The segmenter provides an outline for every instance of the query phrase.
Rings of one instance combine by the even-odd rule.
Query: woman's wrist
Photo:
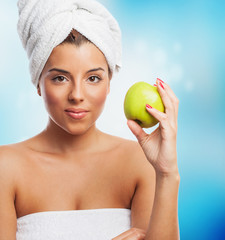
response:
[[[177,168],[174,168],[176,169],[167,172],[155,171],[156,173],[156,178],[157,180],[174,181],[179,182],[180,180],[180,176],[179,172]]]

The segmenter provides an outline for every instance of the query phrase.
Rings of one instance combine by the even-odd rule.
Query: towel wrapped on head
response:
[[[94,0],[19,0],[17,4],[19,12],[19,18],[17,28],[20,38],[29,58],[29,66],[33,84],[37,87],[41,73],[53,49],[67,38],[67,37],[73,28],[80,33],[93,43],[97,47],[99,48],[104,55],[108,63],[111,72],[118,71],[121,66],[121,34],[119,26],[117,22],[107,9],[98,2]]]

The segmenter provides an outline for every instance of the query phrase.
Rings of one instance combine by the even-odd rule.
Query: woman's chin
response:
[[[94,125],[93,126],[89,126],[80,124],[79,125],[77,124],[76,126],[76,124],[73,126],[69,126],[71,127],[64,128],[65,131],[70,134],[76,136],[82,135],[86,133],[92,129]]]
[[[76,136],[86,134],[84,133],[90,132],[95,129],[95,121],[83,121],[71,122],[60,120],[56,121],[58,120],[51,118],[50,119],[48,126],[51,129],[55,129],[53,130],[61,133],[59,134],[63,134],[63,133]]]

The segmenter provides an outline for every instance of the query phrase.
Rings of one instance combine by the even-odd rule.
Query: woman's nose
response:
[[[77,84],[72,86],[71,87],[69,95],[69,101],[72,101],[78,103],[78,102],[82,102],[84,99],[84,94],[83,89],[81,84]]]

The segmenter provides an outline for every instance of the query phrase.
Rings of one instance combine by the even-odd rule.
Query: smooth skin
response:
[[[110,76],[107,63],[103,54],[92,44],[86,43],[78,47],[68,44],[60,45],[54,49],[43,70],[38,89],[38,94],[43,98],[49,117],[48,125],[44,131],[30,139],[23,142],[0,147],[0,240],[15,240],[17,218],[34,212],[107,208],[131,208],[131,229],[115,237],[116,240],[125,239],[169,239],[178,240],[177,199],[179,180],[176,157],[176,124],[178,104],[174,94],[168,85],[164,84],[165,89],[161,89],[158,83],[158,89],[166,107],[166,113],[162,115],[154,109],[148,109],[149,113],[160,120],[159,128],[149,136],[133,121],[129,121],[128,125],[137,138],[139,143],[106,134],[98,130],[95,123],[102,111],[108,94],[110,90]],[[85,109],[89,112],[84,118],[78,120],[72,118],[66,114],[65,110],[72,107]],[[55,68],[64,70],[64,72],[53,70]]]

